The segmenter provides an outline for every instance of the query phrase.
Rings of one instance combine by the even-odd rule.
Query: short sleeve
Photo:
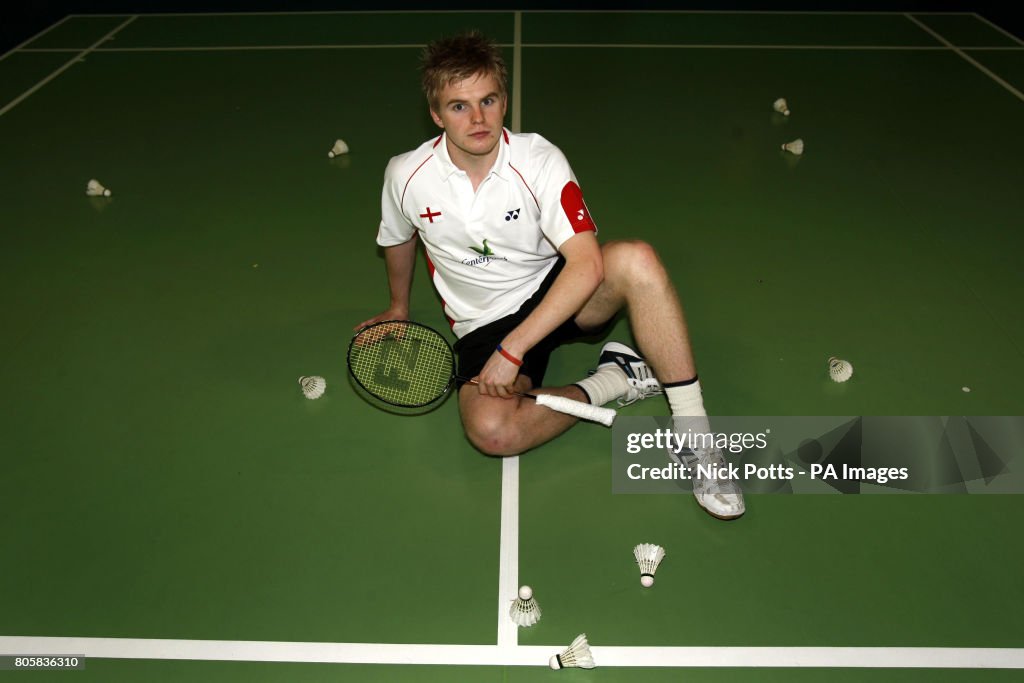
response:
[[[538,174],[536,184],[541,212],[541,229],[556,248],[577,233],[597,230],[584,201],[582,192],[564,154],[556,147],[547,143],[538,159]]]
[[[381,219],[377,239],[377,244],[383,247],[393,246],[407,242],[415,233],[415,228],[404,216],[401,205],[401,194],[402,190],[398,159],[393,157],[386,169],[381,201]]]

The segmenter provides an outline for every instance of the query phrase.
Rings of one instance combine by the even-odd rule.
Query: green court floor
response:
[[[0,288],[7,321],[0,339],[0,506],[6,543],[0,574],[0,654],[15,654],[12,639],[80,638],[103,653],[66,678],[87,681],[531,681],[563,676],[586,681],[1012,681],[1020,671],[976,664],[972,648],[1004,648],[1024,668],[1024,594],[1021,495],[749,495],[745,517],[726,524],[704,514],[689,495],[612,495],[610,430],[588,423],[509,464],[477,453],[462,436],[455,400],[417,417],[382,412],[361,398],[346,375],[345,352],[354,325],[388,305],[383,259],[375,244],[386,161],[437,134],[418,89],[417,58],[422,43],[475,26],[500,40],[515,78],[508,127],[542,134],[567,153],[604,240],[643,239],[657,246],[686,307],[708,411],[714,415],[1021,415],[1024,342],[1021,218],[1024,214],[1024,43],[972,15],[500,12],[72,16],[0,61]],[[687,665],[680,648],[934,648],[963,653],[962,668],[898,664],[828,667],[740,660],[723,666]],[[248,661],[218,641],[264,641],[272,654],[291,644],[346,644],[336,661]],[[532,629],[503,632],[499,612],[508,583],[533,585],[545,617]],[[547,377],[552,385],[577,381],[596,362],[599,345],[574,343],[556,352]],[[546,660],[584,631],[595,646],[597,670],[551,672]],[[641,589],[630,549],[640,542],[658,542],[669,551],[654,589]],[[447,329],[421,258],[410,317]],[[827,379],[827,358],[850,358],[857,374],[843,386]],[[316,402],[303,399],[297,378],[324,375],[328,393]],[[622,409],[622,415],[667,415],[668,406],[657,397]],[[467,646],[450,660],[424,663],[433,646]],[[189,641],[180,655],[153,656],[165,640]],[[111,199],[85,196],[90,177],[113,189]],[[326,158],[336,137],[349,142],[351,154]],[[779,149],[796,137],[807,143],[800,158]],[[627,663],[601,666],[600,649],[626,657]],[[628,325],[620,319],[607,338],[629,340]],[[495,663],[465,663],[462,653],[493,655]],[[788,119],[771,110],[780,95],[791,103]],[[664,667],[642,657],[669,655]]]

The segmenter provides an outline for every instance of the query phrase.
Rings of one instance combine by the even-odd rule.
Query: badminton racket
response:
[[[433,403],[445,395],[457,380],[469,383],[476,383],[471,379],[458,376],[455,371],[454,353],[446,339],[434,329],[415,322],[391,320],[379,322],[359,330],[350,342],[347,357],[349,371],[360,386],[374,397],[391,405],[407,408],[419,408]],[[528,398],[552,410],[610,426],[616,417],[614,410],[554,395],[522,393],[516,394]]]

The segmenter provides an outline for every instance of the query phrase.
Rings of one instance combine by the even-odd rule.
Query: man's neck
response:
[[[500,144],[495,146],[494,150],[485,156],[475,156],[464,153],[447,142],[447,150],[452,163],[467,174],[475,191],[492,169],[500,151]]]

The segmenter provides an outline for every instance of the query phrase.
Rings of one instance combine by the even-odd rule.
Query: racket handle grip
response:
[[[616,410],[595,406],[563,397],[549,394],[537,394],[536,399],[537,404],[544,406],[556,411],[571,415],[586,420],[600,423],[606,426],[611,426],[616,416]]]

